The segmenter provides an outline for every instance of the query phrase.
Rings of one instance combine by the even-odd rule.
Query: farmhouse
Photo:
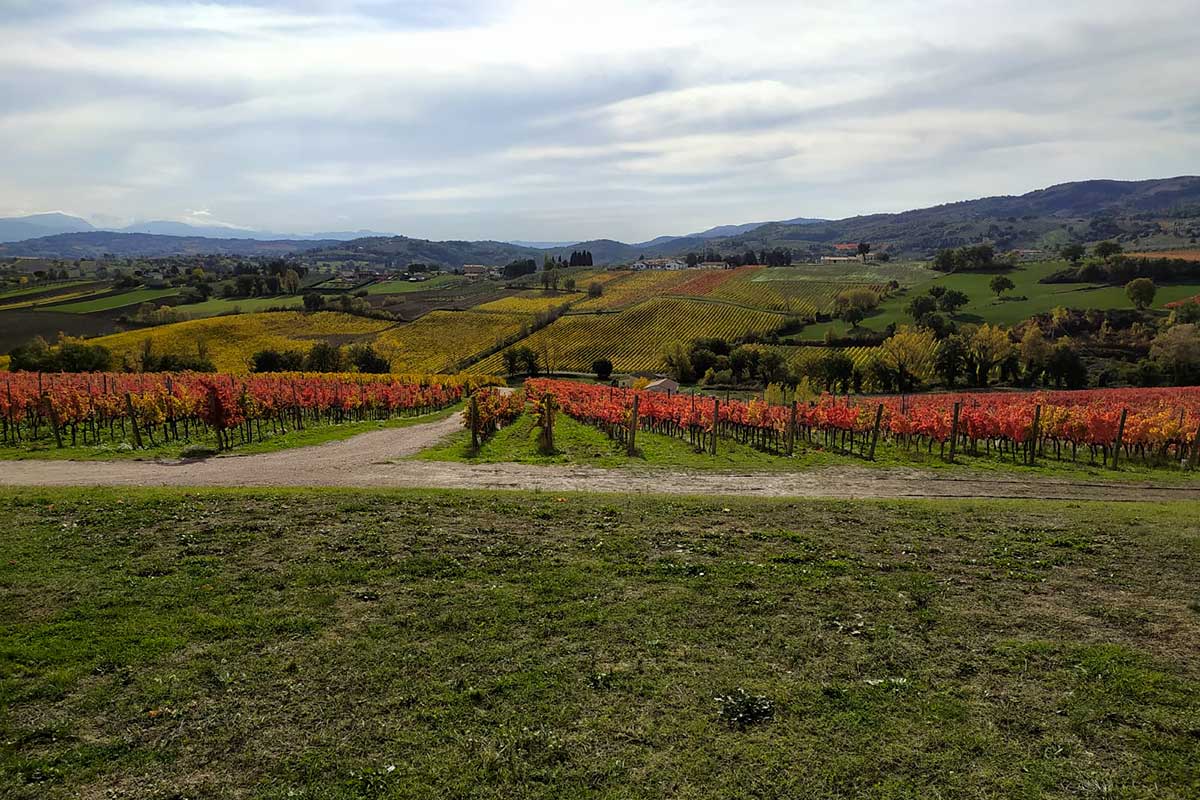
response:
[[[463,274],[468,278],[473,280],[487,277],[491,270],[489,266],[474,264],[467,264],[463,266]]]
[[[687,269],[687,263],[677,258],[653,258],[651,259],[640,259],[631,265],[631,269],[636,270],[678,270]]]
[[[662,392],[669,395],[678,393],[680,387],[679,383],[669,378],[661,378],[652,381],[644,387],[646,391]]]

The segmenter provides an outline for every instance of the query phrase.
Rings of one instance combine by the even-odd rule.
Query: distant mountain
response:
[[[523,247],[538,249],[545,249],[545,250],[564,247],[569,247],[577,245],[579,241],[536,241],[508,240],[507,243]]]
[[[736,225],[723,225],[714,227],[698,233],[690,234],[686,237],[678,237],[680,238],[707,239],[731,237],[746,233],[768,224],[793,225],[803,225],[823,223],[829,221],[823,219],[799,217],[780,222],[761,222]]]
[[[121,233],[105,231],[92,231],[80,233],[66,233],[4,244],[0,244],[0,257],[17,256],[72,259],[81,258],[101,258],[107,255],[124,258],[137,257],[162,257],[174,255],[228,255],[259,256],[280,255],[331,246],[340,243],[333,240],[269,240],[218,238],[191,236],[185,237],[143,233]]]
[[[89,231],[94,230],[93,226],[80,218],[56,212],[9,218],[0,218],[0,242],[11,242],[57,234]]]
[[[367,237],[393,235],[368,230],[327,232],[308,234],[285,233],[219,226],[199,226],[168,220],[152,220],[133,224],[113,231],[123,233],[137,233],[189,237],[202,237],[224,239],[250,239],[266,241],[293,240],[349,240]]]
[[[92,230],[85,221],[59,214],[0,221],[0,225],[84,225],[83,232],[68,232],[0,245],[0,256],[28,255],[66,258],[97,257],[107,253],[123,257],[212,253],[255,255],[319,250],[333,258],[365,259],[395,266],[419,261],[456,268],[469,263],[500,265],[519,258],[532,258],[539,262],[547,255],[567,257],[573,249],[590,250],[597,265],[628,263],[640,257],[675,256],[712,249],[726,254],[786,246],[802,258],[835,252],[833,244],[864,241],[897,256],[927,257],[940,248],[987,242],[999,249],[1051,249],[1068,242],[1090,243],[1111,237],[1127,243],[1126,249],[1195,245],[1200,233],[1200,177],[1183,177],[1131,182],[1097,180],[1060,184],[1018,196],[996,196],[895,213],[866,215],[839,220],[794,219],[776,222],[720,226],[684,237],[661,237],[632,245],[606,238],[574,243],[547,242],[433,241],[402,236],[330,233],[317,240],[297,235],[262,241],[263,232],[196,228],[172,222],[142,223],[146,233],[116,233]],[[164,231],[187,232],[186,236],[160,235]],[[196,230],[212,231],[216,238],[197,235]]]

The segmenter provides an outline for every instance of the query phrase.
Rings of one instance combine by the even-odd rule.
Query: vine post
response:
[[[884,407],[881,402],[877,407],[875,418],[873,425],[871,441],[870,442],[868,460],[874,460],[875,454]]]
[[[1200,426],[1198,426],[1192,444],[1191,450],[1189,454],[1189,469],[1195,470],[1200,462]]]
[[[636,449],[636,435],[638,427],[639,417],[639,396],[634,394],[631,408],[629,433],[627,441],[627,455],[631,456],[635,455]]]
[[[125,400],[128,416],[130,417],[136,448],[141,449],[143,444],[133,403],[131,393],[125,392]]]
[[[1029,448],[1027,456],[1027,464],[1034,467],[1040,435],[1040,426],[1042,406],[1039,403],[1035,408],[1034,416],[1030,435]]]
[[[1119,422],[1116,437],[1113,448],[1112,468],[1115,470],[1118,466],[1119,453],[1123,442],[1124,431],[1128,413],[1128,408],[1123,408]]]
[[[710,454],[715,456],[717,452],[717,441],[718,429],[719,411],[720,403],[719,398],[714,397],[713,404],[713,411],[712,432]]]
[[[961,408],[961,401],[956,401],[953,406],[950,440],[950,445],[948,457],[948,461],[954,463],[957,446],[957,441]]]
[[[474,393],[471,397],[468,411],[469,419],[468,421],[471,432],[471,444],[473,453],[479,449],[479,419],[478,398]]]
[[[787,434],[787,454],[791,457],[794,453],[794,447],[797,413],[797,404],[795,400],[792,400],[790,405],[789,420]]]

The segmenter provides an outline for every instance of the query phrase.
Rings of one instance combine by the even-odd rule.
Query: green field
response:
[[[419,282],[410,282],[406,280],[394,280],[377,283],[366,288],[370,295],[386,294],[402,294],[448,288],[462,283],[465,279],[460,276],[449,274],[439,274],[425,281]]]
[[[280,295],[268,297],[240,298],[217,298],[198,303],[177,306],[178,310],[188,315],[189,318],[196,319],[232,313],[253,313],[278,308],[298,308],[303,306],[303,297],[299,295]]]
[[[59,305],[40,307],[46,310],[70,313],[89,313],[112,310],[154,301],[179,294],[180,290],[176,288],[150,289],[144,288],[104,297]]]
[[[1062,797],[1193,798],[1200,770],[1200,506],[1026,502],[843,502],[526,493],[124,490],[4,492],[7,533],[0,541],[0,782],[5,797],[406,798],[789,798]]]
[[[72,280],[38,284],[26,287],[7,289],[0,292],[0,301],[6,301],[14,298],[48,292],[56,291],[89,284],[95,282],[90,280]]]
[[[1058,307],[1107,310],[1133,307],[1123,287],[1088,284],[1045,284],[1037,282],[1042,278],[1067,266],[1066,261],[1028,263],[1006,273],[1016,286],[1005,294],[1003,299],[998,299],[987,286],[996,273],[961,273],[946,275],[931,273],[937,277],[916,285],[885,300],[878,311],[863,322],[860,327],[881,330],[890,324],[912,324],[912,319],[903,311],[914,295],[923,293],[936,284],[961,291],[968,295],[971,301],[954,316],[956,321],[1012,325],[1038,313],[1048,312]],[[1200,284],[1159,285],[1153,306],[1161,309],[1166,303],[1200,294]],[[840,335],[848,331],[849,325],[839,320],[807,327],[798,338],[809,340],[821,339],[828,329]]]

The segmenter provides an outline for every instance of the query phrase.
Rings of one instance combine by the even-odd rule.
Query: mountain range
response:
[[[214,225],[202,226],[167,220],[153,220],[140,222],[118,228],[98,228],[82,218],[58,212],[52,212],[19,217],[0,218],[0,243],[8,243],[61,234],[98,232],[147,234],[193,238],[198,237],[226,240],[233,239],[250,239],[267,241],[288,240],[304,241],[309,240],[346,240],[374,236],[392,235],[369,230],[320,232],[309,234],[290,234]]]
[[[723,225],[684,236],[665,236],[632,245],[607,238],[574,243],[550,242],[436,241],[359,231],[259,239],[254,232],[223,228],[199,228],[172,222],[145,223],[115,232],[97,230],[79,218],[56,213],[0,220],[0,238],[35,233],[37,237],[0,245],[0,255],[61,258],[152,257],[179,254],[265,255],[292,252],[402,264],[420,262],[456,267],[468,263],[501,264],[519,258],[567,257],[575,249],[590,250],[597,265],[623,263],[642,257],[669,256],[712,250],[726,254],[784,246],[805,257],[835,252],[834,244],[865,241],[898,257],[928,257],[938,249],[987,242],[1000,250],[1021,249],[1050,250],[1069,242],[1089,243],[1113,237],[1131,244],[1128,249],[1195,245],[1200,232],[1200,177],[1185,176],[1145,181],[1094,180],[1060,184],[1017,196],[994,196],[896,213],[864,215],[838,220],[797,218],[776,222]]]

